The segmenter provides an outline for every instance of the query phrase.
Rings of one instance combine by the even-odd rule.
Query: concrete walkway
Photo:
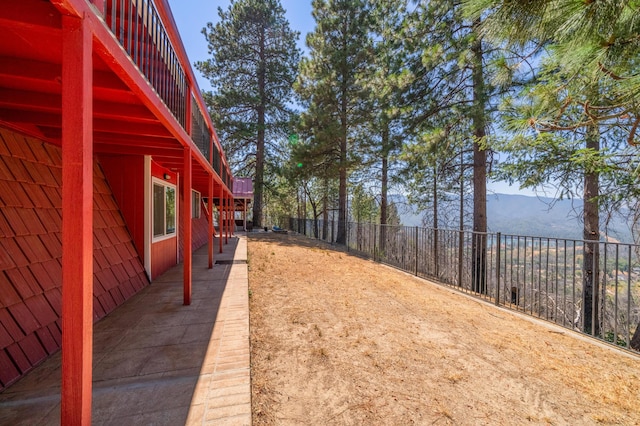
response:
[[[251,425],[251,413],[247,242],[246,237],[241,235],[230,239],[220,255],[216,239],[214,269],[208,269],[207,246],[194,253],[193,268],[192,305],[182,305],[182,265],[176,266],[94,326],[93,397],[92,420],[94,425]],[[0,425],[60,425],[61,354],[57,353],[0,395]]]

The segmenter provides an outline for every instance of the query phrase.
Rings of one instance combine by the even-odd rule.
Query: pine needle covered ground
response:
[[[466,425],[525,424],[582,425],[597,424],[640,425],[640,359],[609,348],[565,330],[503,310],[393,269],[334,249],[325,244],[294,235],[260,233],[249,236],[249,261],[252,397],[253,425],[326,424],[354,425],[369,424],[445,424]]]

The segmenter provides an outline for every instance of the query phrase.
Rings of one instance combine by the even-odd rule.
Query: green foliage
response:
[[[254,177],[254,222],[259,225],[261,220],[265,177],[265,164],[273,162],[278,154],[275,142],[288,135],[292,113],[289,102],[292,97],[292,84],[295,79],[300,53],[296,46],[299,34],[291,30],[279,0],[232,0],[227,10],[218,7],[219,22],[215,25],[209,22],[202,32],[207,39],[211,58],[206,61],[196,63],[196,67],[210,80],[214,92],[204,95],[225,151],[236,175]]]
[[[236,167],[251,171],[251,161],[245,158],[247,153],[255,152],[255,140],[259,129],[258,110],[264,107],[265,115],[264,131],[271,137],[284,135],[287,130],[291,112],[288,102],[292,97],[292,84],[295,79],[300,53],[295,44],[299,34],[291,30],[279,0],[233,0],[226,11],[218,7],[219,22],[214,25],[210,22],[202,31],[209,44],[210,59],[195,65],[211,83],[213,90],[206,98],[225,149],[236,162]],[[264,80],[261,88],[260,79]]]
[[[305,110],[301,115],[299,132],[304,135],[305,147],[302,151],[308,156],[305,164],[311,162],[317,175],[339,180],[338,221],[338,242],[344,242],[346,237],[347,201],[347,181],[350,171],[361,162],[359,128],[370,116],[367,106],[368,88],[360,84],[360,76],[368,72],[372,56],[371,40],[368,35],[371,27],[371,17],[368,3],[363,0],[314,0],[312,4],[316,27],[307,37],[306,41],[310,51],[310,57],[303,59],[300,65],[300,73],[295,85],[295,89]]]
[[[351,203],[351,216],[353,216],[349,219],[359,223],[362,222],[371,222],[376,223],[379,215],[379,207],[377,202],[375,196],[368,191],[361,185],[355,185],[352,190]]]
[[[464,0],[464,5],[470,18],[481,16],[485,19],[482,30],[487,37],[505,42],[510,45],[527,46],[542,56],[540,74],[536,85],[523,95],[538,102],[537,113],[545,112],[547,116],[529,115],[532,127],[554,130],[570,130],[595,124],[610,126],[624,126],[627,130],[627,143],[637,144],[637,126],[639,115],[637,99],[640,94],[640,78],[638,56],[640,49],[640,20],[638,16],[640,7],[637,1],[616,1],[541,0],[522,2],[499,0]]]

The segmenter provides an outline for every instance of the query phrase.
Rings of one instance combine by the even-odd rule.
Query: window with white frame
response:
[[[176,235],[176,191],[175,186],[158,181],[153,181],[153,235],[154,239],[160,239]]]
[[[192,191],[192,218],[200,218],[201,212],[201,205],[200,207],[201,199],[201,195],[200,193],[196,191]]]

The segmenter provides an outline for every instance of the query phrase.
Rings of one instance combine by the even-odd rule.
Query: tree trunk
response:
[[[386,241],[386,225],[388,221],[388,172],[388,153],[385,149],[382,156],[382,165],[381,188],[381,196],[380,219],[380,224],[379,247],[380,251],[384,254]],[[383,139],[384,137],[384,131],[383,133]]]
[[[336,242],[343,245],[347,244],[347,199],[348,195],[347,188],[347,171],[348,137],[348,98],[347,77],[350,72],[348,63],[346,63],[346,55],[342,67],[342,81],[340,105],[340,111],[341,133],[339,143],[339,185],[338,226]]]
[[[322,230],[323,240],[327,241],[328,235],[328,229],[329,223],[328,212],[329,214],[328,207],[328,179],[326,176],[324,179],[324,183],[323,200],[322,199],[323,206],[323,223]]]
[[[458,286],[461,287],[462,285],[463,258],[464,242],[464,160],[464,151],[461,147],[460,158],[459,195],[459,224],[458,257]]]
[[[482,144],[486,135],[486,89],[484,84],[483,65],[483,52],[481,39],[479,33],[480,19],[473,22],[477,38],[472,47],[473,57],[472,79],[473,83],[473,109],[472,113],[474,141],[473,146],[473,182],[474,186],[473,205],[473,228],[474,234],[472,240],[472,290],[479,293],[486,293],[486,236],[487,228],[486,205],[486,175],[487,153]]]
[[[297,209],[297,218],[298,220],[302,217],[301,202],[300,192],[300,188],[298,188],[297,191],[296,195]]]
[[[584,192],[583,196],[584,204],[583,210],[584,220],[583,236],[584,240],[594,242],[585,242],[583,262],[583,307],[582,312],[584,323],[583,332],[596,336],[600,334],[599,319],[599,230],[599,173],[594,170],[585,170],[584,177]],[[586,140],[586,148],[595,152],[600,152],[600,135],[597,126],[593,126],[588,129]]]
[[[307,188],[307,195],[312,208],[313,222],[313,237],[317,239],[318,237],[319,239],[319,228],[318,217],[319,217],[317,201],[314,200]]]
[[[264,173],[265,149],[265,106],[267,102],[266,95],[266,75],[265,52],[265,37],[264,32],[261,35],[259,48],[260,62],[258,72],[258,88],[260,99],[260,104],[257,109],[257,129],[256,152],[256,167],[254,185],[253,218],[254,227],[261,228],[263,225],[262,221],[263,205]]]
[[[338,217],[338,227],[336,241],[339,244],[346,244],[347,220],[347,174],[346,165],[341,165],[339,173],[339,194]],[[346,150],[345,148],[344,161],[346,164]],[[340,157],[343,157],[342,152]],[[341,145],[341,151],[342,149],[342,144]]]
[[[640,351],[640,323],[639,323],[636,328],[634,335],[630,342],[630,347],[636,351]]]
[[[439,275],[439,246],[438,242],[439,238],[438,233],[438,205],[437,182],[437,167],[433,167],[433,184],[432,188],[433,206],[433,219],[434,237],[433,244],[434,270],[435,276],[438,277]]]

